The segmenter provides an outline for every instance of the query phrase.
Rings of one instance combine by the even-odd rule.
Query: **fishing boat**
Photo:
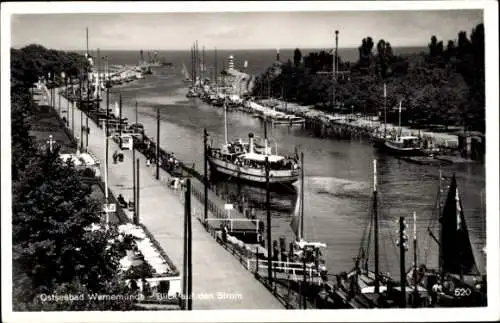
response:
[[[455,175],[453,174],[444,206],[441,213],[440,195],[441,189],[441,182],[439,187],[437,204],[440,224],[439,229],[439,239],[436,238],[432,231],[428,228],[429,233],[439,247],[439,269],[428,269],[422,264],[415,274],[418,284],[426,288],[432,296],[432,305],[442,307],[464,307],[487,306],[486,293],[486,275],[481,276],[477,266],[471,244]],[[440,183],[442,177],[440,173]]]
[[[359,251],[358,257],[354,258],[355,262],[354,268],[350,271],[337,275],[337,283],[333,286],[334,294],[337,303],[341,303],[348,308],[384,308],[399,307],[403,304],[406,304],[406,299],[411,295],[417,293],[421,299],[426,299],[427,290],[421,286],[417,285],[404,284],[393,279],[389,273],[381,273],[379,269],[379,244],[377,184],[377,173],[376,160],[374,160],[374,180],[373,195],[372,218],[366,246],[362,244]],[[371,230],[373,228],[374,264],[374,269],[369,269],[368,264]],[[403,273],[402,278],[406,280],[406,268],[401,267]],[[404,253],[400,256],[404,258]]]
[[[250,132],[248,146],[243,145],[240,141],[229,143],[227,137],[227,108],[225,102],[224,103],[225,143],[219,148],[208,147],[207,157],[211,170],[215,172],[227,175],[256,184],[266,184],[266,166],[268,167],[270,184],[290,184],[294,182],[298,179],[300,171],[297,158],[278,155],[276,151],[274,155],[268,144],[266,126],[265,129],[265,145],[264,150],[260,152],[256,151],[254,143],[254,135]]]
[[[392,155],[399,156],[422,156],[426,155],[420,146],[420,138],[413,136],[399,136],[394,139],[388,139],[384,140],[382,148],[387,152]]]
[[[427,155],[421,147],[421,142],[419,137],[413,136],[402,136],[401,120],[402,102],[400,100],[399,107],[399,132],[397,136],[388,138],[385,130],[384,129],[385,138],[381,138],[383,142],[379,142],[380,147],[387,152],[392,155],[399,156],[422,156]]]
[[[302,263],[306,270],[309,269],[310,273],[309,277],[311,282],[319,287],[327,278],[328,271],[324,257],[324,251],[327,247],[326,243],[318,242],[309,242],[305,240],[304,227],[304,176],[303,155],[301,159],[302,162],[299,182],[296,184],[298,193],[297,196],[297,200],[290,224],[294,233],[295,233],[296,239],[292,246],[289,260]]]

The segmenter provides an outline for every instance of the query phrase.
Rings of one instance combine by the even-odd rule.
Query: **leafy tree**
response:
[[[300,50],[301,49],[296,48],[294,51],[293,62],[294,62],[294,66],[297,67],[301,64],[302,58],[302,54]]]
[[[13,305],[15,310],[124,310],[133,308],[133,301],[128,299],[104,301],[92,300],[88,297],[91,293],[122,295],[126,296],[130,292],[122,282],[119,274],[118,263],[128,247],[129,237],[120,237],[115,228],[111,227],[107,230],[88,231],[89,226],[98,222],[101,217],[99,204],[90,197],[90,188],[83,184],[72,163],[63,164],[59,157],[58,147],[53,152],[36,149],[29,135],[29,127],[28,118],[36,113],[36,106],[32,100],[29,90],[33,83],[50,72],[58,78],[58,72],[65,71],[68,76],[78,71],[78,65],[85,61],[80,55],[50,50],[38,45],[31,45],[19,50],[11,50],[11,81],[12,168],[13,282]],[[44,294],[69,294],[84,294],[83,301],[45,302],[38,296]]]
[[[13,239],[14,297],[16,304],[28,304],[35,305],[34,301],[40,294],[50,294],[61,288],[75,288],[75,286],[86,286],[79,292],[94,293],[102,293],[117,276],[119,259],[124,256],[126,246],[121,245],[116,229],[89,231],[88,227],[100,219],[100,211],[97,202],[90,198],[91,189],[80,181],[75,169],[70,162],[63,164],[56,149],[54,152],[39,152],[32,157],[28,167],[20,172],[18,181],[13,184]]]

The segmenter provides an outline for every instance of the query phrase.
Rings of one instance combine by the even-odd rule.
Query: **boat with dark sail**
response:
[[[486,275],[480,275],[474,255],[464,214],[455,174],[453,174],[444,206],[441,213],[440,200],[438,196],[438,210],[440,227],[438,240],[429,227],[428,231],[439,247],[439,269],[427,269],[423,264],[418,270],[418,283],[427,289],[432,296],[432,305],[442,307],[471,307],[487,305],[486,292]],[[439,184],[439,194],[442,188]]]

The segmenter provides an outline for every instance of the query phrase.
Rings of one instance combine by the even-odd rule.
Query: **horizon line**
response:
[[[190,51],[190,48],[174,49],[157,49],[159,48],[147,49],[141,48],[135,49],[113,48],[109,49],[101,48],[90,48],[89,51],[94,51],[98,50],[103,51],[166,51]],[[212,52],[215,50],[213,49],[226,51],[230,50],[241,51],[249,51],[272,50],[278,50],[274,47],[264,47],[262,48],[217,48],[205,49],[206,52]],[[62,49],[64,48],[53,48],[47,47],[41,44],[33,43],[19,47],[14,47],[12,46],[9,48],[19,50],[32,45],[38,45],[48,49],[61,51],[84,52],[87,50],[80,47],[80,49],[70,48]],[[325,47],[320,46],[316,47],[302,47],[304,48],[296,47],[283,47],[278,49],[281,51],[294,50],[298,48],[300,51],[307,50],[313,50],[326,49],[330,50],[334,47]],[[428,44],[424,44],[420,45],[404,45],[392,46],[392,48],[427,48]],[[361,46],[352,46],[340,47],[339,45],[338,49],[357,49]]]

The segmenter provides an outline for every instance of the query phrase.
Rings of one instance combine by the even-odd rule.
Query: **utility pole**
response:
[[[208,146],[207,148],[208,142],[207,144],[208,138],[208,134],[206,128],[204,130],[204,216],[205,224],[208,218],[208,171],[207,166],[208,160],[207,162]]]
[[[187,262],[187,275],[188,273],[187,279],[188,295],[187,310],[192,311],[192,233],[191,200],[191,182],[190,178],[186,178],[186,184],[185,201],[186,209],[187,231],[187,249],[188,253]]]
[[[302,151],[301,154],[301,193],[300,200],[301,198],[300,211],[300,236],[303,240],[304,238],[304,155]]]
[[[69,126],[69,97],[68,93],[69,88],[68,86],[68,82],[69,74],[65,79],[65,87],[66,99],[67,103],[66,116],[68,116],[66,121],[66,125]]]
[[[76,97],[72,96],[72,113],[71,111],[72,118],[71,116],[72,122],[72,126],[71,124],[72,132],[73,136],[75,136],[74,121],[74,114],[75,102],[75,98]],[[68,99],[68,103],[69,105],[69,101]]]
[[[140,221],[140,160],[141,159],[137,158],[136,163],[136,181],[137,183],[136,188],[136,192],[135,211],[135,217],[138,224]]]
[[[271,255],[272,251],[271,240],[271,223],[270,200],[270,186],[269,179],[270,173],[269,175],[270,170],[268,157],[266,154],[265,160],[265,164],[266,186],[266,199],[267,221],[267,249],[268,263],[267,261],[268,267],[268,276],[269,288],[271,288],[273,283],[272,272],[272,259]]]
[[[136,159],[135,152],[134,137],[131,139],[133,140],[132,155],[132,162],[133,171],[132,169],[133,177],[133,199],[134,203],[133,216],[133,224],[138,225],[137,210],[136,203],[137,205],[137,194],[136,183],[137,179],[136,172]]]
[[[332,103],[333,108],[337,107],[336,106],[336,81],[337,71],[338,51],[338,35],[339,31],[335,29],[335,49],[333,67],[333,75],[332,80],[333,84]]]
[[[400,226],[399,235],[399,239],[398,244],[399,242],[400,256],[400,263],[401,297],[401,307],[406,307],[406,279],[405,260],[406,244],[405,240],[407,239],[405,230],[405,226],[406,226],[404,217],[400,217],[399,222]]]
[[[59,89],[58,92],[58,101],[59,111],[59,115],[61,115],[61,93]]]
[[[104,120],[103,123],[104,132],[105,146],[105,159],[104,172],[105,192],[105,202],[107,206],[109,202],[108,190],[109,192],[108,185],[108,145],[107,124],[107,120]],[[106,227],[108,227],[109,223],[109,214],[106,210]]]
[[[81,127],[80,136],[80,150],[83,151],[84,151],[83,146],[83,113],[82,105],[83,99],[82,100],[83,88],[83,68],[82,70],[82,74],[80,77],[80,92],[79,99],[80,119],[80,129]]]
[[[122,149],[122,96],[120,92],[119,99],[119,148]]]
[[[440,225],[439,228],[439,272],[442,279],[444,276],[444,261],[442,244],[443,238],[443,232],[442,225]],[[438,189],[437,208],[437,213],[438,211],[437,217],[440,222],[442,217],[441,210],[441,204],[442,182],[442,171],[440,168],[439,173],[439,185]]]
[[[156,179],[159,180],[159,174],[160,154],[160,111],[158,106],[157,109],[157,135],[156,154]]]

